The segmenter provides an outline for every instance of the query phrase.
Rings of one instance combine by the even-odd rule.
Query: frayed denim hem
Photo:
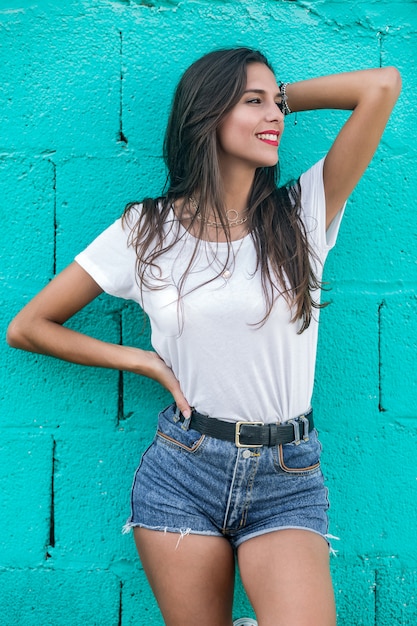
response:
[[[211,536],[218,537],[223,537],[220,534],[209,531],[194,531],[190,528],[174,528],[167,526],[153,526],[147,525],[140,523],[136,523],[128,520],[122,528],[122,534],[129,534],[132,528],[141,528],[167,533],[178,534],[179,536],[178,541],[175,548],[177,548],[180,542],[184,538],[189,535]]]

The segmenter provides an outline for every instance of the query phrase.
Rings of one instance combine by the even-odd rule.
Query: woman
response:
[[[128,206],[122,219],[105,231],[17,315],[8,329],[9,345],[87,365],[127,370],[154,379],[171,392],[175,403],[160,413],[156,438],[143,457],[132,487],[132,514],[126,527],[133,527],[139,556],[168,626],[231,626],[235,554],[243,583],[260,626],[334,626],[335,612],[329,569],[329,547],[327,541],[327,495],[320,469],[320,448],[310,405],[313,387],[322,267],[328,250],[334,245],[344,205],[372,157],[400,91],[400,76],[394,68],[370,69],[279,85],[266,59],[260,52],[242,48],[212,52],[187,69],[177,88],[165,138],[165,155],[170,185],[164,196]],[[352,111],[326,156],[288,187],[276,187],[278,154],[286,113],[323,108],[345,109]],[[64,323],[103,291],[139,302],[151,319],[153,352],[101,341],[66,328]]]

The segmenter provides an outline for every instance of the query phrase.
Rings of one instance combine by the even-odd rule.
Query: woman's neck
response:
[[[221,169],[222,182],[224,198],[224,205],[226,210],[233,210],[239,213],[243,213],[247,208],[255,174],[254,170],[244,167],[230,167]]]
[[[183,198],[176,202],[175,213],[185,228],[194,236],[205,240],[222,242],[239,240],[248,234],[248,207],[255,171],[240,167],[221,168],[223,207],[221,218],[217,207],[204,207],[201,211],[200,202],[200,196],[198,190],[190,199]]]

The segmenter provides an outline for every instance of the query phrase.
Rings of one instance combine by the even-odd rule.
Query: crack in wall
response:
[[[54,196],[53,203],[53,261],[52,272],[55,277],[57,270],[57,232],[58,228],[57,219],[57,188],[56,190],[57,182],[57,177],[56,164],[52,161],[49,162],[52,164],[53,172],[53,192]]]
[[[119,86],[119,127],[118,140],[123,143],[127,145],[128,141],[123,131],[123,82],[124,78],[123,67],[123,35],[122,31],[119,31],[120,45],[119,51],[120,61]]]
[[[378,39],[379,51],[379,67],[382,67],[383,65],[382,61],[383,49],[383,43],[384,33],[380,31],[378,31],[377,35]]]
[[[133,415],[132,411],[125,413],[124,396],[125,372],[119,369],[118,376],[118,388],[117,411],[117,426],[120,426],[121,422],[125,422]],[[118,343],[119,345],[123,345],[123,316],[121,310],[115,314],[119,332]]]
[[[118,622],[118,626],[122,626],[122,615],[123,607],[122,603],[123,589],[123,583],[124,582],[120,581],[119,594],[119,609]]]
[[[55,547],[55,483],[56,461],[56,439],[53,440],[52,455],[51,480],[50,493],[50,502],[49,525],[49,543],[46,552],[46,559],[51,558],[50,549]]]
[[[124,375],[123,371],[119,370],[118,379],[118,398],[117,421],[118,426],[122,420],[123,422],[125,418],[124,413]],[[123,345],[123,325],[122,314],[121,311],[118,315],[119,335],[119,345]]]
[[[117,423],[120,424],[120,422],[125,420],[124,411],[124,383],[123,372],[119,370],[118,385],[118,400],[117,419]]]
[[[378,392],[379,396],[378,401],[378,408],[380,412],[385,412],[386,410],[383,405],[382,375],[382,310],[386,305],[385,301],[383,300],[378,307]]]
[[[166,8],[176,8],[180,4],[180,0],[115,0],[123,5],[132,6],[141,6],[152,9]],[[214,0],[204,0],[207,2],[211,2]],[[222,1],[224,0],[217,0]]]

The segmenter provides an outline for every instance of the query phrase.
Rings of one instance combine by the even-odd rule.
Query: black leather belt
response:
[[[309,432],[314,428],[313,413],[312,409],[307,413],[282,424],[277,423],[265,424],[261,422],[248,422],[244,421],[234,422],[229,422],[216,418],[203,415],[194,410],[192,413],[189,427],[205,435],[227,441],[234,442],[236,446],[241,448],[269,446],[290,443],[298,443],[302,440],[307,441],[309,436]],[[186,421],[181,413],[179,417],[181,422]]]

